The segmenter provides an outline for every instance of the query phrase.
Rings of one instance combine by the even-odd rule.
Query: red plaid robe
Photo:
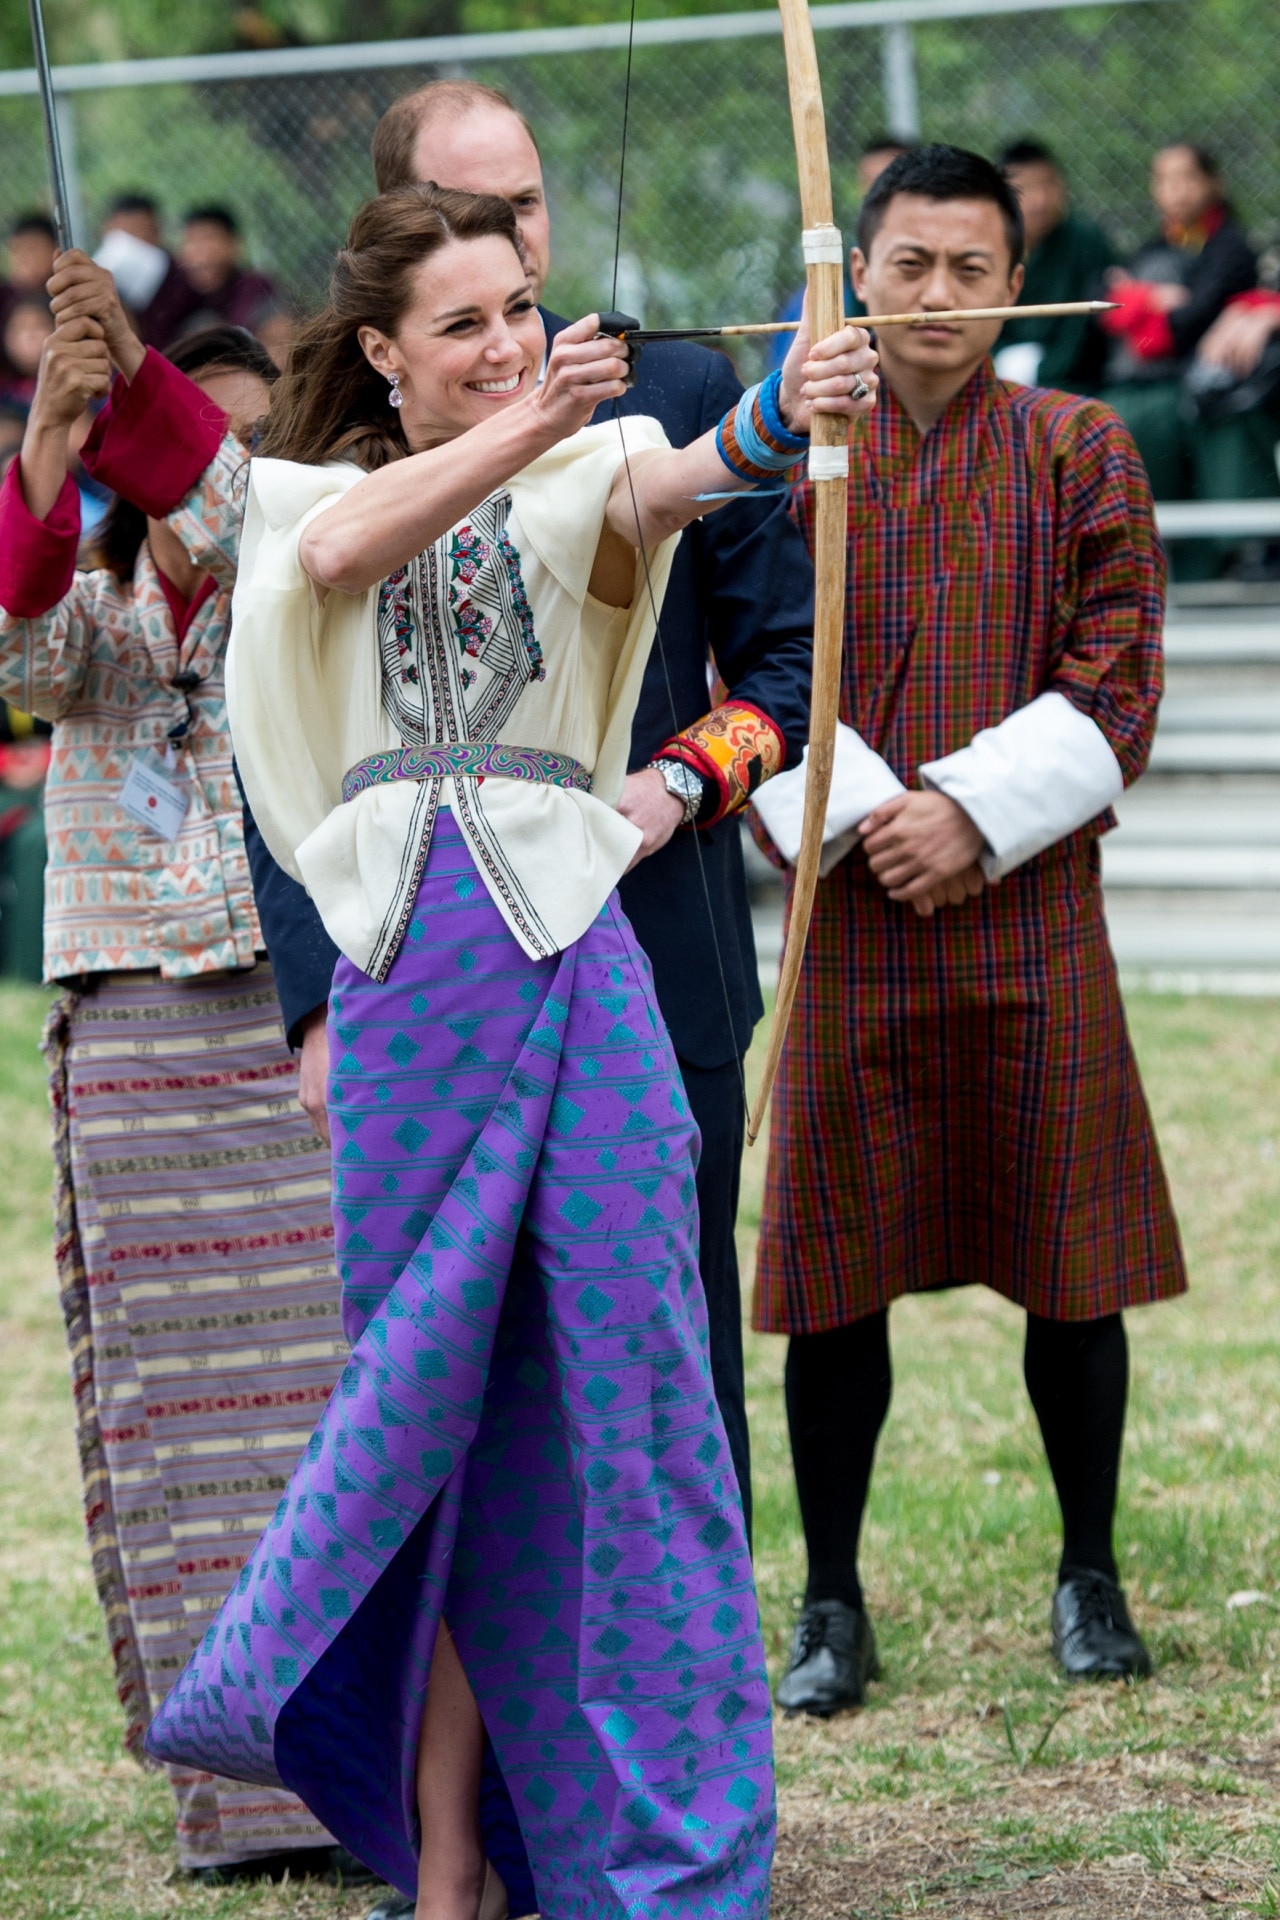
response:
[[[888,898],[857,849],[820,884],[797,1003],[777,1083],[757,1275],[755,1326],[800,1334],[848,1324],[908,1292],[980,1281],[1040,1316],[1083,1321],[1184,1290],[1186,1281],[1171,1203],[1124,1019],[1100,895],[1098,837],[1114,820],[1107,813],[965,905],[924,919]],[[1147,762],[1162,685],[1163,566],[1145,475],[1126,429],[1101,403],[1001,384],[985,364],[924,440],[889,391],[854,449],[849,506],[849,576],[841,715],[913,786],[919,764],[946,755],[1046,690],[1060,691],[1099,725],[1131,782]],[[798,492],[797,515],[812,541],[812,500],[807,486]]]

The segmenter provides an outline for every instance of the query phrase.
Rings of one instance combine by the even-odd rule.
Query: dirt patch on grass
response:
[[[990,1782],[980,1795],[840,1804],[790,1788],[781,1795],[779,1841],[774,1881],[774,1920],[870,1920],[916,1912],[955,1916],[955,1920],[1004,1920],[1004,1916],[1071,1914],[1087,1920],[1161,1920],[1195,1911],[1240,1915],[1270,1912],[1277,1878],[1269,1837],[1274,1834],[1280,1776],[1280,1743],[1233,1753],[1168,1753],[1094,1761]]]

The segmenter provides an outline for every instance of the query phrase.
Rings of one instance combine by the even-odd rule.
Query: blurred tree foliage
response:
[[[47,29],[54,61],[72,62],[223,51],[237,48],[357,42],[468,31],[486,31],[613,20],[626,15],[621,0],[260,0],[258,5],[244,5],[235,0],[82,0],[44,0]],[[30,41],[26,0],[0,0],[0,68],[30,65]],[[640,17],[719,11],[772,0],[639,0]]]

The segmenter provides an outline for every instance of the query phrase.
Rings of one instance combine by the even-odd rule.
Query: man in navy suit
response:
[[[744,1121],[742,1061],[762,1007],[736,810],[760,779],[800,760],[807,737],[812,645],[812,571],[805,545],[780,499],[745,497],[690,528],[680,541],[634,724],[630,768],[619,808],[645,835],[637,862],[620,885],[622,903],[648,956],[703,1145],[697,1180],[701,1217],[700,1263],[708,1304],[712,1372],[750,1528],[749,1449],[744,1397],[739,1278],[734,1238]],[[550,258],[549,220],[537,147],[524,119],[497,91],[468,82],[433,83],[392,105],[375,131],[373,157],[380,191],[420,181],[506,197],[517,213],[534,291],[540,298]],[[257,902],[292,1044],[302,1047],[301,1102],[327,1138],[325,1007],[336,954],[306,893],[274,864],[246,811],[246,827]],[[688,343],[650,343],[620,411],[655,416],[674,445],[686,445],[716,424],[743,391],[726,357]],[[725,686],[718,706],[709,689],[709,658]],[[549,340],[567,322],[542,310]]]

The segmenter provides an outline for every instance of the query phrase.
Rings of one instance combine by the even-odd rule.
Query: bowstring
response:
[[[613,419],[617,424],[647,598],[654,623],[654,635],[663,678],[673,738],[681,732],[660,614],[642,533],[637,496],[619,401],[613,400]],[[690,826],[701,888],[728,1028],[734,1047],[734,1060],[743,1110],[749,1117],[750,1107],[743,1058],[738,1052],[732,1003],[710,889],[701,834],[695,824]],[[636,0],[630,0],[615,230],[615,242],[610,305],[616,311],[621,247],[627,145],[632,85]]]

